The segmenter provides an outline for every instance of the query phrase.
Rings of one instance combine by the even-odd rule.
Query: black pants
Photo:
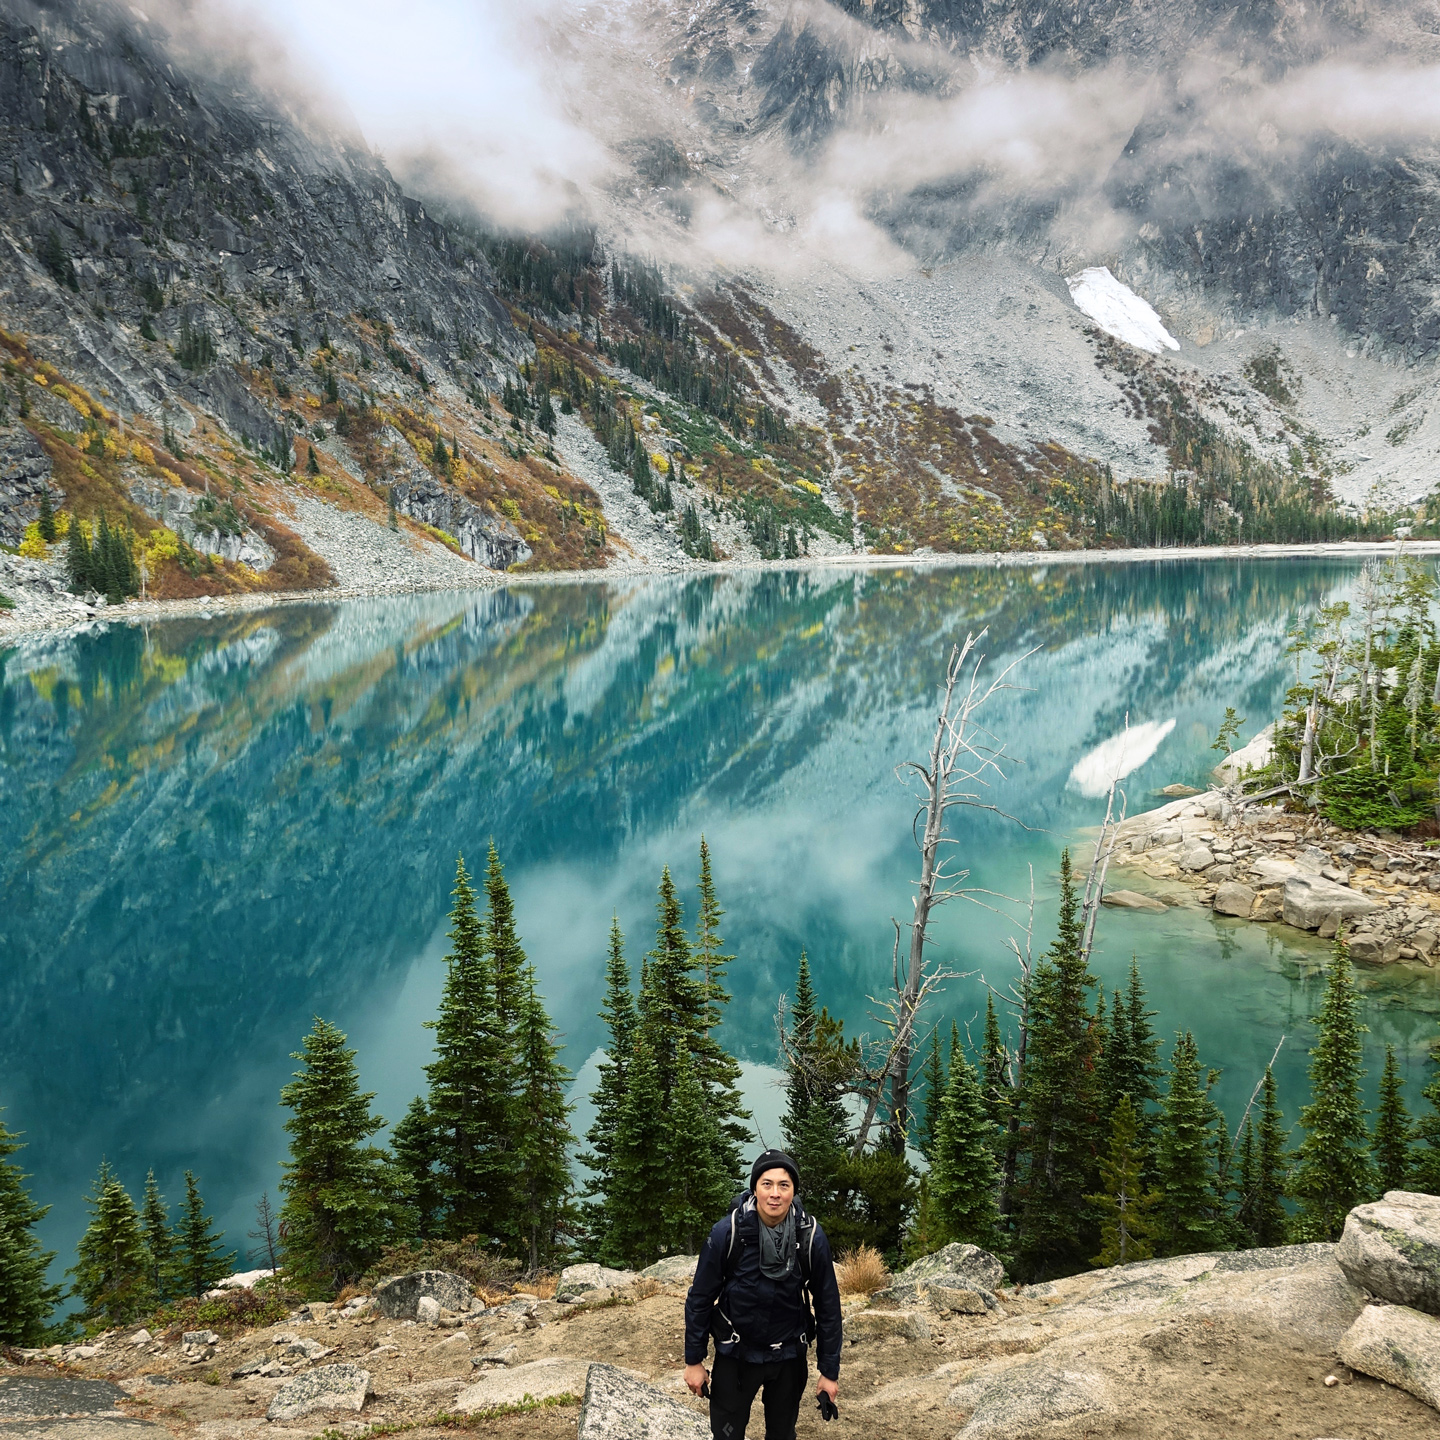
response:
[[[728,1356],[716,1355],[710,1379],[710,1417],[713,1440],[744,1440],[752,1404],[757,1392],[763,1392],[766,1440],[794,1440],[797,1417],[808,1379],[808,1361],[804,1354],[793,1359],[762,1363],[750,1363]]]

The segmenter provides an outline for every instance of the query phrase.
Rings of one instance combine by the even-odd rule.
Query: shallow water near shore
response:
[[[1037,892],[1037,949],[1052,935],[1059,848],[1099,820],[1101,804],[1067,782],[1075,764],[1129,723],[1174,726],[1127,784],[1132,813],[1173,780],[1202,786],[1215,756],[1208,747],[1227,703],[1259,727],[1275,714],[1286,686],[1285,633],[1297,612],[1348,588],[1353,562],[1224,560],[998,569],[746,572],[379,598],[31,637],[0,655],[0,1105],[31,1146],[22,1156],[62,1269],[84,1224],[83,1194],[104,1154],[135,1193],[150,1166],[173,1201],[191,1167],[234,1246],[244,1251],[255,1199],[276,1184],[285,1139],[277,1096],[314,1014],[348,1030],[379,1111],[396,1120],[424,1081],[456,852],[480,869],[492,836],[507,866],[524,938],[583,1094],[592,1082],[607,924],[618,913],[634,969],[652,940],[654,887],[669,862],[693,913],[699,835],[711,845],[735,992],[723,1038],[742,1058],[760,1133],[778,1141],[773,1012],[806,948],[821,999],[858,1031],[890,977],[892,940],[916,871],[909,796],[893,767],[924,750],[948,644],[986,626],[987,670],[1036,648],[987,715],[1016,762],[986,797],[1013,817],[966,811],[953,827],[974,886],[1001,896]],[[1131,953],[1139,956],[1160,1035],[1192,1027],[1233,1124],[1282,1034],[1277,1071],[1287,1117],[1297,1114],[1326,945],[1282,927],[1221,920],[1192,904],[1162,914],[1103,911],[1094,967],[1108,987],[1123,984]],[[1363,974],[1372,1088],[1386,1042],[1396,1044],[1415,1106],[1440,1008],[1440,972],[1394,967]],[[1006,917],[959,901],[934,926],[934,954],[957,972],[931,1019],[969,1026],[984,1009],[982,979],[1007,980]]]

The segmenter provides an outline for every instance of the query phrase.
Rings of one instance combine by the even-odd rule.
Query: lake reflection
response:
[[[1355,566],[1329,562],[1220,562],[896,572],[799,570],[345,602],[30,640],[0,655],[3,906],[0,910],[0,1103],[32,1144],[23,1157],[63,1267],[83,1224],[82,1196],[103,1152],[135,1191],[151,1164],[172,1201],[189,1166],[240,1248],[256,1196],[275,1184],[284,1141],[276,1095],[315,1013],[348,1029],[382,1113],[396,1119],[419,1086],[440,979],[445,909],[458,850],[477,867],[492,836],[507,863],[525,940],[576,1071],[598,1046],[603,947],[611,913],[619,913],[634,967],[650,942],[654,885],[668,861],[692,900],[699,834],[709,837],[734,962],[727,1041],[747,1062],[760,1128],[774,1141],[778,1098],[767,1082],[776,998],[808,948],[822,999],[856,1028],[890,973],[891,920],[909,907],[911,803],[892,768],[923,747],[948,644],[985,625],[997,665],[1040,645],[989,717],[1022,764],[992,798],[1029,828],[972,812],[958,828],[975,885],[1018,895],[1033,867],[1048,941],[1059,846],[1099,813],[1066,779],[1078,758],[1131,723],[1175,724],[1129,784],[1133,811],[1171,780],[1203,783],[1225,704],[1251,718],[1246,737],[1275,714],[1286,684],[1283,637],[1296,612],[1347,586]],[[1162,1033],[1193,1027],[1205,1062],[1225,1070],[1217,1095],[1236,1116],[1282,1031],[1281,1100],[1294,1118],[1323,947],[1288,933],[1178,910],[1161,917],[1105,912],[1095,966],[1112,986],[1138,953]],[[1415,1099],[1436,1006],[1432,977],[1406,971],[1369,980],[1369,1045],[1400,1045]],[[1004,977],[1003,920],[983,908],[953,906],[934,931],[953,968]],[[977,976],[952,984],[935,1019],[969,1021],[982,993]]]

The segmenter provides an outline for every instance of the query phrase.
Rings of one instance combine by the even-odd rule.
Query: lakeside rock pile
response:
[[[1240,808],[1225,791],[1179,799],[1126,820],[1120,829],[1112,867],[1138,869],[1154,881],[1181,881],[1219,914],[1265,923],[1280,922],[1330,939],[1344,925],[1353,961],[1372,964],[1440,962],[1440,850],[1397,836],[1353,835],[1318,817],[1287,814],[1275,807]],[[1138,910],[1179,902],[1179,896],[1144,896],[1120,889],[1105,896],[1105,903]]]

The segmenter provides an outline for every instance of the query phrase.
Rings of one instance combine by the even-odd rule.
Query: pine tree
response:
[[[205,1214],[205,1207],[192,1172],[187,1169],[185,1173],[186,1195],[182,1216],[176,1227],[175,1237],[178,1256],[177,1272],[181,1288],[198,1299],[234,1266],[235,1252],[224,1252],[213,1220]]]
[[[1410,1186],[1422,1193],[1440,1196],[1440,1068],[1421,1092],[1429,1107],[1428,1112],[1421,1115],[1415,1123],[1416,1144],[1410,1155]],[[1440,1064],[1440,1055],[1432,1049],[1432,1059]]]
[[[655,1213],[657,1197],[663,1196],[673,1177],[670,1172],[669,1149],[671,1130],[665,1108],[655,1056],[643,1028],[637,1035],[629,1060],[627,1084],[614,1142],[612,1179],[606,1197],[606,1217],[601,1252],[602,1263],[640,1269],[666,1254]]]
[[[1410,1169],[1410,1143],[1414,1129],[1403,1095],[1403,1086],[1392,1045],[1387,1045],[1385,1065],[1381,1077],[1373,1146],[1373,1157],[1379,1176],[1380,1193],[1405,1189]]]
[[[434,1125],[437,1184],[444,1209],[443,1232],[453,1240],[474,1234],[490,1239],[502,1237],[512,1197],[512,1153],[514,1137],[513,1041],[496,1008],[496,978],[487,931],[476,914],[475,897],[462,857],[457,862],[446,977],[437,1020],[425,1023],[436,1031],[435,1060],[425,1067],[430,1084],[428,1109]]]
[[[1160,1197],[1156,1225],[1164,1253],[1175,1255],[1202,1252],[1216,1248],[1223,1239],[1210,1163],[1219,1111],[1209,1097],[1193,1035],[1189,1031],[1177,1034],[1159,1128],[1157,1161]]]
[[[592,1174],[585,1191],[584,1218],[593,1249],[604,1248],[607,1220],[606,1198],[614,1186],[616,1140],[627,1091],[628,1064],[636,1033],[637,1021],[629,968],[624,955],[624,939],[616,917],[612,917],[606,972],[606,991],[600,1017],[606,1024],[610,1036],[600,1065],[598,1083],[590,1098],[595,1108],[595,1118],[585,1137],[591,1149],[579,1158]]]
[[[1129,1095],[1121,1095],[1112,1112],[1109,1152],[1099,1165],[1102,1192],[1087,1197],[1101,1213],[1101,1251],[1090,1263],[1107,1268],[1153,1257],[1156,1226],[1153,1213],[1161,1197],[1153,1191],[1146,1191],[1142,1180],[1137,1118]]]
[[[1326,995],[1316,1022],[1320,1037],[1311,1052],[1310,1079],[1311,1103],[1301,1111],[1300,1124],[1307,1133],[1296,1153],[1290,1194],[1299,1204],[1291,1229],[1296,1241],[1337,1241],[1350,1208],[1372,1197],[1377,1184],[1360,1090],[1363,1025],[1359,1022],[1358,1002],[1346,946],[1337,936],[1328,972]]]
[[[1022,1269],[1033,1278],[1075,1272],[1093,1252],[1098,1239],[1083,1196],[1094,1189],[1097,1159],[1093,1134],[1098,1099],[1094,1065],[1094,1036],[1087,992],[1094,981],[1082,957],[1079,907],[1068,849],[1061,856],[1060,913],[1056,941],[1036,967],[1031,989],[1029,1046],[1020,1104],[1030,1149],[1024,1178],[1019,1248]]]
[[[938,1029],[932,1032],[931,1044],[923,1067],[924,1093],[921,1123],[916,1139],[916,1147],[925,1160],[933,1164],[940,1115],[945,1095],[946,1077]]]
[[[937,1127],[935,1149],[928,1187],[948,1238],[990,1249],[997,1248],[999,1233],[997,1198],[998,1175],[994,1150],[994,1132],[978,1077],[963,1049],[952,1055]]]
[[[92,1217],[77,1247],[77,1263],[66,1272],[75,1279],[71,1294],[85,1303],[80,1317],[86,1324],[99,1321],[108,1326],[124,1324],[144,1309],[149,1297],[144,1244],[134,1202],[103,1160],[92,1193],[86,1197]]]
[[[1263,1083],[1261,1117],[1258,1132],[1258,1146],[1252,1228],[1253,1244],[1267,1248],[1284,1245],[1288,1224],[1288,1216],[1283,1203],[1288,1183],[1289,1167],[1282,1113],[1278,1105],[1276,1084],[1271,1069],[1267,1067]]]
[[[436,1148],[435,1128],[424,1099],[417,1096],[392,1131],[390,1148],[396,1165],[405,1177],[406,1188],[416,1215],[416,1234],[423,1239],[438,1238],[442,1207],[441,1194],[435,1168]]]
[[[48,1213],[49,1206],[38,1206],[31,1198],[24,1183],[28,1178],[10,1158],[24,1148],[17,1135],[0,1123],[0,1345],[37,1346],[49,1316],[61,1298],[61,1286],[46,1284],[46,1273],[55,1253],[42,1251],[33,1227]]]
[[[666,1147],[668,1182],[658,1198],[661,1253],[697,1254],[725,1201],[734,1188],[733,1175],[722,1168],[717,1149],[707,1131],[704,1096],[690,1056],[683,1048],[678,1056],[666,1118],[670,1129]]]
[[[449,462],[449,456],[442,436],[437,432],[434,440],[433,451],[433,460],[435,468],[442,472],[447,470]]]
[[[322,472],[318,463],[317,448],[313,442],[308,442],[307,447],[308,456],[307,461],[307,474],[319,476]]]
[[[1159,1100],[1158,1042],[1149,1023],[1155,1012],[1148,1009],[1137,960],[1132,955],[1127,993],[1123,1000],[1118,990],[1114,992],[1106,1049],[1101,1061],[1101,1112],[1107,1121],[1121,1098],[1129,1095],[1136,1119],[1137,1148],[1148,1184],[1153,1176],[1155,1115],[1150,1110]]]
[[[170,1228],[167,1206],[161,1195],[152,1169],[147,1174],[140,1219],[145,1248],[147,1275],[152,1296],[156,1304],[166,1303],[173,1295],[177,1282],[175,1240]]]
[[[992,994],[987,991],[987,1004],[984,1041],[981,1056],[981,1079],[990,1118],[997,1132],[997,1146],[1008,1123],[1013,1104],[1008,1067],[1010,1057],[1001,1032]]]
[[[528,966],[515,1040],[520,1083],[517,1106],[519,1140],[516,1156],[518,1238],[526,1250],[531,1274],[550,1266],[559,1252],[561,1230],[569,1227],[571,1180],[567,1154],[572,1138],[568,1119],[572,1108],[564,1098],[570,1073],[559,1062],[559,1047],[554,1043],[552,1023],[538,991],[534,966]]]
[[[48,486],[42,486],[39,505],[38,528],[40,538],[48,544],[54,542],[57,534],[52,503]]]
[[[413,1213],[402,1201],[404,1179],[385,1152],[366,1143],[385,1123],[369,1110],[373,1094],[359,1092],[354,1050],[347,1048],[345,1034],[319,1016],[294,1057],[304,1065],[281,1091],[281,1103],[292,1111],[284,1126],[291,1138],[280,1189],[284,1198],[280,1214],[286,1281],[308,1295],[331,1293],[362,1275],[387,1244],[413,1232]]]
[[[1240,1146],[1235,1189],[1236,1198],[1232,1229],[1237,1248],[1251,1248],[1255,1246],[1255,1208],[1259,1187],[1258,1151],[1252,1118],[1246,1115]]]
[[[722,1047],[713,1033],[722,1023],[724,1008],[732,998],[724,986],[726,970],[735,957],[723,953],[724,942],[717,927],[725,912],[717,901],[708,846],[703,834],[700,841],[699,910],[693,955],[704,999],[703,1028],[690,1042],[696,1078],[699,1083],[717,1166],[726,1179],[727,1188],[741,1174],[743,1149],[750,1143],[749,1113],[745,1110],[739,1087],[740,1066]]]
[[[93,574],[92,549],[78,518],[72,515],[68,538],[66,565],[71,592],[80,595],[88,594],[96,588]]]

